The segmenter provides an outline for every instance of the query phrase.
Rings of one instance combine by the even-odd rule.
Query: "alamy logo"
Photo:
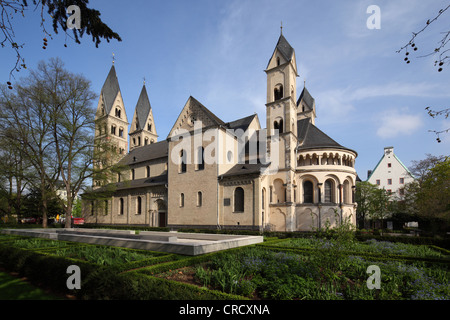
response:
[[[66,283],[68,289],[70,290],[77,289],[81,289],[81,271],[78,265],[70,265],[67,269],[66,273],[71,274],[67,280]]]
[[[231,129],[222,130],[215,128],[204,130],[201,121],[194,121],[194,131],[189,131],[185,129],[181,128],[176,129],[171,136],[171,141],[178,142],[173,148],[170,155],[171,161],[177,165],[196,164],[194,165],[205,164],[261,164],[261,174],[266,175],[277,173],[279,166],[278,160],[280,139],[277,130],[272,130],[269,140],[266,129],[257,130],[251,129],[244,131],[240,129],[235,130]],[[270,154],[274,155],[272,158]]]
[[[367,280],[367,288],[371,290],[374,289],[380,289],[381,277],[381,272],[379,266],[375,265],[371,265],[367,268],[366,273],[371,274]]]
[[[381,29],[381,11],[379,6],[375,5],[370,5],[367,9],[366,13],[372,15],[367,18],[366,25],[368,29]]]
[[[81,29],[81,11],[78,5],[71,5],[67,8],[66,13],[71,14],[68,18],[66,22],[67,28],[72,29],[76,28],[77,29]]]

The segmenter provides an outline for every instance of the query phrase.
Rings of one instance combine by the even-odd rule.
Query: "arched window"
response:
[[[277,133],[283,133],[283,119],[281,119],[277,121],[274,121],[274,129],[280,131]]]
[[[145,138],[144,143],[144,145],[148,145],[149,139],[147,138]]]
[[[119,129],[119,137],[123,137],[123,129],[121,126]]]
[[[197,170],[203,170],[204,168],[204,149],[203,147],[199,147],[197,151]]]
[[[313,203],[313,183],[310,181],[305,181],[303,184],[303,202],[306,203]]]
[[[146,176],[149,177],[150,177],[150,166],[146,166]]]
[[[138,137],[138,146],[142,145],[141,144],[141,137]]]
[[[237,187],[234,192],[234,212],[243,212],[244,210],[244,192],[243,188],[239,187]]]
[[[184,193],[181,193],[180,196],[180,207],[184,207]]]
[[[278,57],[276,58],[277,66],[281,65],[280,64],[280,58]]]
[[[325,181],[325,197],[324,202],[327,203],[333,203],[334,201],[334,184],[332,180],[330,179],[329,179]]]
[[[187,167],[186,166],[186,152],[183,150],[181,150],[180,153],[180,173],[182,173],[186,172]]]
[[[141,214],[142,212],[142,199],[139,195],[137,198],[137,214]]]
[[[124,213],[124,199],[122,198],[120,198],[119,203],[119,215],[123,215]]]
[[[105,206],[104,210],[104,214],[107,215],[108,213],[108,200],[104,200],[104,206]]]
[[[131,169],[131,180],[134,180],[135,178],[135,169]]]
[[[202,192],[199,191],[197,194],[197,206],[200,207],[202,206]]]
[[[116,127],[117,126],[113,125],[111,127],[111,134],[114,135],[116,134]]]
[[[274,89],[274,99],[275,101],[283,98],[283,86],[281,85],[277,85]]]

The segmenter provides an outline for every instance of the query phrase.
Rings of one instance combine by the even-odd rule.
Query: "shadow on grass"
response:
[[[51,295],[40,289],[19,278],[13,276],[4,272],[0,272],[0,300],[61,300],[61,298],[56,296]]]

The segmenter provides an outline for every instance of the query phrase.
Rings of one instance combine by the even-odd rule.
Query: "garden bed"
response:
[[[406,262],[368,260],[355,256],[343,256],[338,263],[328,263],[321,257],[284,252],[277,252],[260,248],[248,248],[242,251],[226,254],[218,255],[207,262],[187,267],[167,270],[156,275],[158,277],[192,284],[210,289],[244,296],[251,299],[298,300],[350,300],[371,299],[394,300],[450,299],[450,289],[448,285],[449,275],[447,268],[433,267],[428,266],[420,262]],[[367,285],[368,274],[367,269],[371,264],[379,267],[381,271],[381,281],[379,290],[369,289]]]
[[[269,238],[262,244],[226,250],[193,257],[173,254],[107,246],[101,246],[33,238],[2,237],[0,244],[0,264],[11,271],[17,271],[31,279],[48,284],[61,291],[65,291],[66,271],[68,265],[75,264],[82,268],[83,280],[82,291],[72,293],[80,299],[194,299],[346,300],[378,299],[383,300],[409,300],[450,299],[449,251],[432,246],[421,246],[380,241],[339,241],[310,238],[281,239]],[[369,276],[368,267],[374,265],[380,268],[380,289],[370,289],[367,284]]]

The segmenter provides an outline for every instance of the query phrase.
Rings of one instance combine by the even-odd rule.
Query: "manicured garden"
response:
[[[369,239],[363,240],[308,236],[292,238],[265,237],[265,243],[192,257],[164,253],[24,237],[0,235],[0,267],[27,277],[33,282],[52,288],[55,292],[70,294],[79,299],[249,299],[292,300],[450,300],[449,271],[450,251],[433,245],[415,245],[392,241]],[[82,290],[70,290],[66,289],[67,269],[68,265],[78,265],[82,270]],[[371,273],[368,266],[378,266],[380,273],[380,288],[369,288],[368,281]]]

